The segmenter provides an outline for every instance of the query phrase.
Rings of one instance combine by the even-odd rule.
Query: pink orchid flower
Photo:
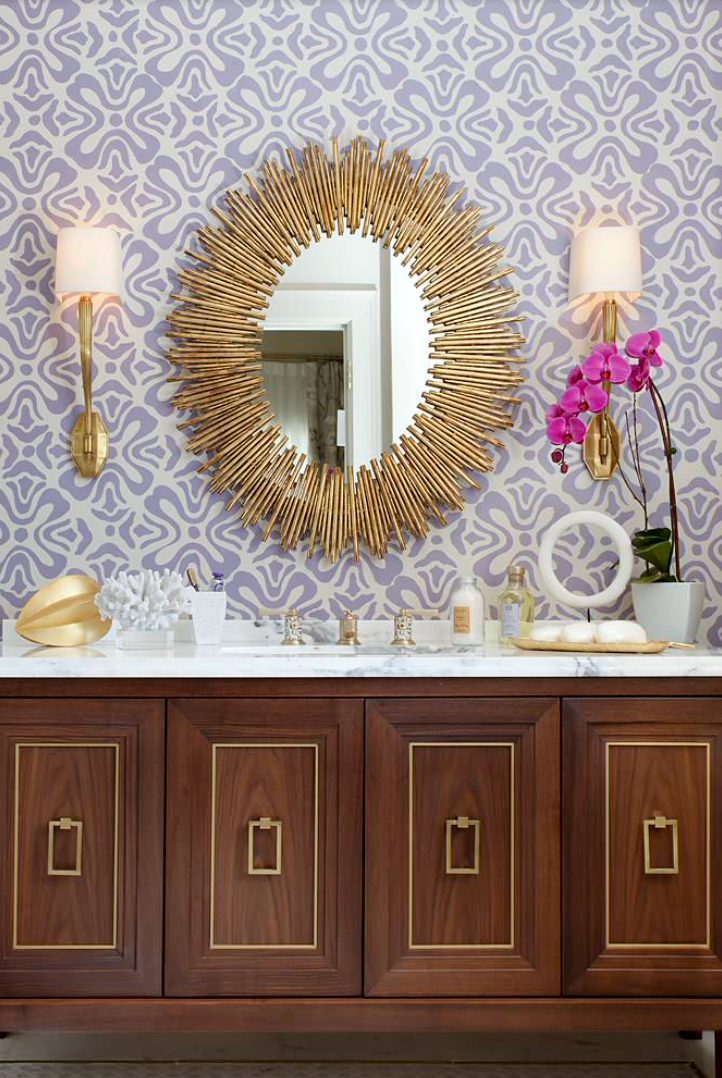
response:
[[[586,424],[576,416],[562,415],[548,421],[547,432],[549,440],[556,445],[567,445],[573,442],[579,444],[583,443],[587,431]]]
[[[651,377],[651,371],[650,362],[645,358],[641,358],[638,363],[632,366],[626,385],[633,393],[638,393],[648,387]]]
[[[648,333],[644,332],[635,334],[628,339],[625,349],[628,356],[641,361],[646,361],[648,365],[660,368],[663,364],[663,359],[657,350],[663,341],[661,333],[655,329]]]
[[[598,413],[604,410],[609,400],[609,395],[601,385],[588,382],[582,378],[569,387],[562,396],[560,403],[561,407],[566,413],[577,415],[584,412]]]
[[[596,346],[592,352],[582,365],[582,370],[585,377],[589,382],[596,384],[604,382],[618,384],[625,382],[630,372],[630,363],[618,352],[616,344],[603,343]]]

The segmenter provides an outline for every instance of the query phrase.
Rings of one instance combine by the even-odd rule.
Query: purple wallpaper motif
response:
[[[720,305],[722,298],[722,4],[717,0],[51,0],[0,0],[0,596],[3,615],[11,615],[41,583],[68,570],[105,574],[126,566],[224,568],[236,612],[294,603],[319,617],[348,602],[366,616],[380,616],[399,604],[444,606],[457,572],[475,572],[492,598],[512,557],[526,564],[536,587],[535,554],[543,530],[561,514],[582,505],[605,509],[631,528],[639,519],[620,482],[591,483],[581,465],[563,479],[549,463],[542,414],[590,338],[589,308],[570,309],[565,298],[568,246],[573,226],[603,219],[638,223],[646,250],[645,298],[625,312],[626,330],[661,325],[668,341],[664,381],[680,446],[679,468],[688,573],[707,582],[706,635],[719,645],[722,635],[722,381]],[[505,243],[527,321],[529,377],[515,426],[480,497],[429,541],[379,562],[345,560],[334,567],[262,543],[258,531],[245,532],[198,474],[169,406],[164,330],[183,249],[221,195],[270,155],[313,138],[328,146],[334,133],[344,142],[359,133],[405,148],[462,180],[496,226],[493,239]],[[99,481],[85,482],[74,470],[66,443],[81,400],[75,311],[57,306],[52,291],[55,232],[74,223],[113,225],[123,232],[126,292],[122,306],[106,304],[96,319],[96,398],[113,434],[113,457]],[[562,560],[573,581],[581,586],[590,538],[582,536]],[[592,574],[597,587],[609,556],[603,551]],[[644,448],[656,445],[649,425]]]

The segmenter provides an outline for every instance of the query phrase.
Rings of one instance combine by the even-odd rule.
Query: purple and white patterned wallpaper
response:
[[[551,465],[543,431],[543,413],[590,339],[589,308],[569,308],[566,297],[568,246],[573,227],[603,219],[640,225],[645,249],[645,294],[634,310],[625,308],[626,329],[662,327],[668,342],[664,382],[679,440],[679,471],[688,576],[707,582],[706,636],[719,644],[722,630],[722,380],[720,308],[722,297],[722,3],[718,0],[0,0],[0,591],[3,615],[11,615],[41,583],[70,570],[104,575],[125,566],[224,568],[236,612],[294,604],[319,617],[348,602],[366,616],[380,616],[398,604],[444,606],[457,572],[475,572],[492,598],[512,557],[527,565],[536,588],[535,555],[543,530],[562,513],[583,505],[605,509],[630,528],[640,521],[620,481],[592,483],[581,465],[562,478]],[[268,156],[313,139],[328,147],[333,134],[345,142],[359,133],[387,140],[459,178],[486,212],[516,271],[526,321],[528,373],[517,418],[494,475],[447,528],[383,562],[345,559],[335,567],[262,543],[258,530],[245,531],[197,472],[169,404],[164,330],[183,250],[223,193]],[[98,482],[82,480],[68,456],[68,436],[81,401],[75,310],[57,306],[52,290],[55,232],[76,223],[112,225],[122,231],[126,285],[123,305],[105,304],[96,321],[96,400],[113,434],[113,456]],[[570,544],[565,566],[578,586],[583,582],[589,538]],[[653,505],[661,505],[660,480],[653,480]],[[643,447],[651,453],[656,443],[650,426]]]

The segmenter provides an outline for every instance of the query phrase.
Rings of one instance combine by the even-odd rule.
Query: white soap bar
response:
[[[608,643],[612,644],[621,643],[641,644],[647,642],[647,635],[643,627],[636,622],[631,621],[611,620],[598,623],[597,628],[597,639],[599,643]]]
[[[562,631],[564,627],[564,623],[537,626],[532,629],[530,633],[530,639],[534,641],[555,643],[560,640]]]
[[[561,640],[566,643],[582,643],[587,644],[596,642],[596,628],[595,624],[584,621],[569,623],[563,629],[561,635]]]

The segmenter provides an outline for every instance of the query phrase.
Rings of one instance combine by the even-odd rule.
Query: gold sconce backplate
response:
[[[80,416],[74,425],[71,436],[71,450],[73,458],[80,473],[86,478],[90,478],[98,476],[107,462],[109,454],[109,431],[99,412],[93,411],[90,414],[90,426],[85,412]]]
[[[110,630],[113,621],[101,617],[94,600],[100,589],[97,581],[83,575],[68,575],[60,578],[41,588],[24,606],[17,621],[16,630],[21,637],[35,643],[54,646],[80,646],[95,642],[104,637]]]
[[[264,540],[277,531],[282,548],[293,549],[306,538],[309,558],[319,549],[334,562],[350,547],[358,560],[361,543],[383,558],[392,543],[405,550],[409,538],[426,538],[434,521],[446,525],[445,511],[464,509],[464,487],[481,488],[473,475],[493,469],[492,449],[504,446],[493,433],[512,427],[511,408],[520,401],[513,394],[523,379],[515,351],[525,342],[517,327],[523,317],[509,313],[520,294],[503,283],[511,269],[499,267],[504,248],[486,240],[492,226],[480,227],[481,208],[460,203],[463,194],[445,173],[427,174],[428,158],[415,169],[408,151],[397,151],[384,161],[385,142],[375,152],[361,136],[341,152],[336,139],[330,156],[312,143],[300,155],[289,149],[286,163],[266,162],[259,180],[249,177],[250,192],[228,191],[224,210],[214,209],[220,228],[202,227],[197,234],[203,251],[187,251],[196,264],[179,272],[183,293],[172,296],[180,305],[170,313],[170,359],[178,371],[171,381],[183,383],[173,403],[191,414],[179,426],[190,431],[189,450],[207,456],[199,471],[212,471],[211,491],[229,493],[228,509],[243,504],[242,523],[246,528],[265,520]],[[412,277],[424,308],[430,339],[426,386],[406,431],[367,464],[342,467],[307,459],[275,420],[261,366],[263,326],[269,303],[287,268],[305,250],[325,237],[353,232],[391,250]]]
[[[604,412],[594,416],[589,424],[583,447],[583,458],[586,466],[593,478],[603,480],[610,479],[618,466],[622,450],[621,436],[618,428],[608,413]]]
[[[619,430],[610,414],[609,404],[604,411],[594,416],[588,426],[582,454],[586,466],[593,479],[608,480],[613,476],[621,460],[622,448],[622,440]],[[604,302],[602,311],[603,339],[606,343],[614,343],[616,339],[618,322],[617,304],[613,297],[607,296]],[[611,398],[612,385],[605,382],[604,387]]]

